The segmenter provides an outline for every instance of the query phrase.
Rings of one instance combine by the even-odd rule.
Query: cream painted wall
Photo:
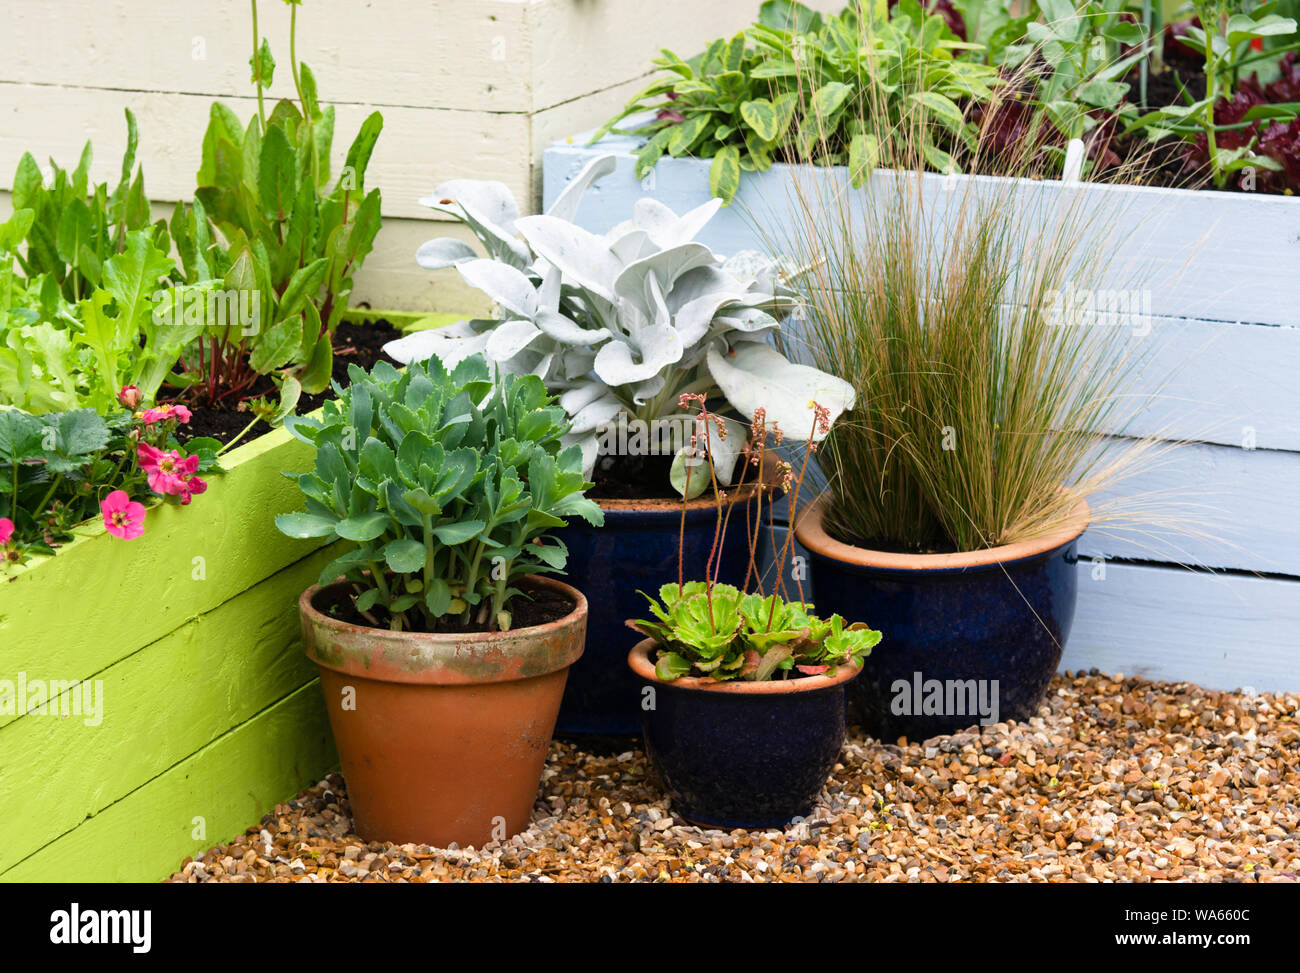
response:
[[[357,285],[356,299],[383,308],[479,311],[482,299],[451,273],[429,274],[413,264],[414,249],[429,236],[460,232],[415,203],[439,182],[456,177],[493,178],[508,184],[522,202],[540,202],[542,151],[552,140],[602,123],[648,80],[650,60],[662,46],[689,57],[714,37],[735,32],[757,16],[757,0],[453,0],[308,0],[299,11],[298,54],[316,73],[322,99],[336,106],[335,152],[339,163],[362,118],[377,108],[386,120],[366,181],[383,189],[385,225]],[[0,184],[7,187],[23,151],[73,167],[87,138],[95,144],[94,180],[113,180],[125,145],[124,106],[139,118],[141,159],[150,196],[169,212],[175,200],[191,198],[210,102],[219,97],[247,119],[256,110],[248,63],[252,45],[249,5],[241,0],[178,0],[164,4],[132,0],[5,0],[5,57],[0,60]],[[278,64],[273,96],[293,94],[288,67],[288,8],[278,0],[261,0],[258,27],[269,38]],[[812,0],[810,5],[826,10],[840,9],[843,0]],[[0,210],[8,210],[8,194],[0,194]]]

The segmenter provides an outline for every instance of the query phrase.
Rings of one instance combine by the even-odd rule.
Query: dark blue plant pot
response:
[[[680,501],[602,501],[605,525],[597,529],[578,519],[558,533],[570,550],[564,580],[587,596],[589,611],[585,653],[571,668],[555,732],[621,735],[640,733],[640,686],[626,666],[627,651],[642,637],[624,624],[627,619],[649,617],[649,604],[638,590],[656,597],[662,585],[678,581],[678,550],[681,515]],[[714,540],[717,517],[713,500],[695,500],[689,504],[683,545],[685,580],[702,579]],[[742,586],[750,560],[744,504],[737,500],[728,523],[717,581]]]
[[[808,816],[842,749],[845,733],[845,689],[860,671],[843,666],[834,677],[816,676],[777,682],[733,682],[721,684],[687,677],[667,684],[654,678],[650,651],[656,643],[645,639],[627,655],[627,666],[642,689],[652,688],[641,716],[645,751],[677,815],[703,827],[761,829],[782,827],[796,817]]]
[[[865,730],[881,740],[922,740],[977,725],[1009,720],[1023,721],[1035,715],[1058,667],[1073,618],[1077,593],[1077,538],[1087,524],[1087,507],[1081,503],[1070,526],[1035,541],[966,554],[909,556],[869,551],[837,542],[821,530],[821,501],[808,509],[797,529],[798,540],[808,549],[816,609],[821,616],[837,613],[880,630],[883,637],[849,695]]]

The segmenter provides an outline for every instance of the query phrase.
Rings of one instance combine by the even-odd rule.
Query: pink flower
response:
[[[8,546],[7,545],[14,532],[15,527],[12,521],[7,518],[0,518],[0,547]]]
[[[165,451],[143,442],[137,445],[137,456],[140,467],[146,473],[150,489],[158,493],[186,497],[191,492],[201,492],[190,489],[187,482],[196,472],[199,461],[198,455],[182,457],[179,452],[172,450]]]
[[[122,387],[117,396],[119,403],[129,409],[135,409],[140,403],[142,398],[142,394],[139,388],[133,385],[128,385]]]
[[[144,532],[145,507],[140,503],[132,501],[125,491],[117,490],[112,492],[100,502],[106,530],[112,535],[125,540],[129,540],[141,536]]]
[[[181,501],[182,505],[188,505],[191,501],[193,495],[201,494],[206,491],[207,485],[205,481],[197,476],[192,476],[184,482],[184,491],[181,495]]]
[[[183,405],[175,404],[166,404],[146,410],[138,415],[145,424],[150,424],[175,419],[182,423],[188,423],[192,417],[189,409]]]

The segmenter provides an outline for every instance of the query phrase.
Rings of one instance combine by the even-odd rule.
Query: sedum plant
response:
[[[621,419],[645,422],[684,417],[677,402],[687,392],[722,399],[747,420],[761,404],[794,440],[816,435],[810,397],[827,403],[835,415],[853,402],[849,384],[829,374],[790,362],[764,340],[796,305],[775,262],[751,253],[725,261],[694,238],[721,205],[716,198],[680,217],[654,199],[639,200],[630,219],[599,236],[573,223],[583,193],[594,181],[616,168],[613,155],[592,160],[544,215],[521,217],[515,200],[503,184],[459,179],[439,186],[426,205],[465,221],[490,255],[482,258],[465,242],[435,239],[419,248],[418,261],[429,270],[454,266],[465,280],[495,300],[500,318],[465,321],[439,330],[416,332],[384,347],[399,362],[436,355],[449,367],[477,353],[504,373],[540,375],[573,423],[566,442],[581,445],[584,472],[592,471],[603,434]],[[728,485],[745,435],[744,424],[730,420],[731,438],[704,429],[721,484]],[[686,446],[679,448],[671,477],[675,490],[685,492]]]
[[[818,444],[806,440],[798,471],[788,459],[776,459],[776,483],[759,482],[754,520],[746,506],[745,521],[750,557],[743,588],[717,582],[723,540],[740,490],[731,491],[728,500],[715,492],[717,514],[713,549],[702,571],[705,580],[686,581],[683,553],[679,547],[678,581],[661,586],[658,601],[646,594],[654,619],[627,620],[628,626],[657,642],[655,670],[657,678],[668,682],[687,675],[722,681],[734,680],[764,681],[835,672],[839,664],[860,667],[882,635],[862,623],[847,624],[838,613],[824,620],[812,613],[813,605],[805,600],[798,571],[794,575],[798,588],[798,600],[790,597],[784,582],[786,564],[791,555],[793,530],[784,530],[778,544],[771,502],[767,502],[769,534],[774,555],[774,590],[768,593],[757,565],[764,499],[778,487],[787,493],[789,517],[793,521],[806,475]],[[785,438],[778,424],[770,423],[761,408],[752,423],[740,466],[740,481],[748,471],[767,468],[769,439],[778,448]],[[718,422],[700,395],[683,395],[681,406],[697,405],[700,424],[707,427]],[[830,433],[832,420],[828,409],[814,402],[815,421],[821,434]],[[752,577],[756,591],[747,591]],[[708,477],[717,477],[710,464]],[[686,506],[682,503],[683,531]]]
[[[580,450],[561,445],[568,426],[563,409],[555,405],[538,377],[505,375],[494,383],[485,361],[475,356],[448,370],[435,358],[400,371],[381,361],[369,374],[355,365],[349,368],[350,385],[324,404],[321,415],[286,419],[286,428],[316,449],[315,469],[296,478],[306,500],[306,511],[279,515],[275,523],[288,536],[348,539],[356,545],[326,566],[319,581],[325,585],[344,575],[352,587],[352,605],[369,624],[398,631],[503,631],[511,628],[511,601],[522,594],[514,583],[524,575],[562,571],[568,554],[564,542],[551,533],[577,515],[598,526],[604,520],[599,506],[585,497]]]

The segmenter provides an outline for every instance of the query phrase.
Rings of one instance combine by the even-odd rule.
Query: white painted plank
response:
[[[0,115],[6,122],[0,133],[0,184],[7,188],[23,151],[30,151],[43,166],[51,156],[67,168],[75,167],[85,140],[92,139],[95,151],[94,180],[116,182],[127,133],[122,109],[129,106],[137,115],[140,131],[140,160],[151,199],[192,199],[211,99],[202,96],[61,88],[32,85],[0,84]],[[497,179],[507,184],[521,201],[530,198],[529,120],[527,115],[384,107],[385,124],[367,173],[367,186],[380,186],[384,199],[383,215],[427,220],[436,215],[416,202],[443,181],[455,178]],[[373,106],[346,105],[338,107],[332,156],[335,172],[343,163],[349,143]],[[256,112],[256,98],[222,99],[245,120]]]
[[[1290,197],[1098,185],[1066,189],[1051,181],[1022,181],[1018,190],[1027,201],[1074,193],[1085,194],[1090,208],[1104,212],[1095,221],[1101,237],[1097,245],[1115,249],[1115,267],[1129,269],[1151,292],[1152,314],[1234,322],[1300,325],[1300,276],[1293,272],[1300,258],[1300,200]],[[581,148],[587,134],[574,136],[574,144],[558,143],[546,152],[546,198],[552,198],[595,151],[619,152],[619,169],[585,200],[577,220],[590,229],[603,230],[617,222],[638,197],[648,193],[680,212],[708,200],[707,160],[663,159],[644,186],[632,177],[634,138],[612,137],[597,147]],[[792,166],[776,165],[764,174],[744,174],[737,200],[702,232],[701,241],[724,252],[763,246],[756,223],[779,229],[789,211]],[[804,170],[800,177],[847,181],[845,169]],[[943,200],[945,176],[927,175],[926,191]],[[980,191],[995,191],[1005,180],[962,176],[958,180],[974,180]],[[876,173],[875,181],[890,178],[887,173]]]
[[[466,285],[454,268],[433,272],[418,267],[413,256],[418,246],[433,237],[453,237],[478,247],[476,239],[462,225],[386,217],[376,241],[375,247],[356,279],[352,303],[390,310],[427,311],[462,313],[467,317],[488,315],[491,302],[479,291]]]
[[[1191,444],[1173,449],[1156,459],[1157,466],[1121,482],[1092,501],[1100,521],[1080,538],[1081,555],[1185,564],[1300,577],[1300,453]]]
[[[315,0],[298,11],[297,53],[315,73],[323,100],[330,102],[527,113],[533,109],[529,5],[512,0],[366,0]],[[80,0],[6,0],[6,56],[0,62],[0,81],[71,87],[89,87],[230,97],[254,94],[249,78],[253,30],[247,0],[190,0],[181,3],[95,2]],[[294,96],[289,64],[289,8],[278,0],[259,4],[259,32],[269,39],[277,64],[272,92],[275,98]]]
[[[1104,577],[1095,578],[1092,564],[1081,561],[1078,608],[1061,666],[1062,670],[1091,669],[1156,680],[1193,682],[1214,690],[1252,687],[1259,691],[1295,691],[1300,689],[1300,581],[1206,574],[1165,567],[1107,564]]]
[[[642,0],[601,0],[597,2],[576,2],[572,0],[544,0],[530,4],[533,45],[533,80],[536,110],[543,110],[607,87],[637,78],[639,87],[649,83],[652,61],[664,47],[685,58],[695,55],[716,37],[730,37],[756,19],[758,4],[751,0],[660,0],[649,6]],[[845,7],[843,0],[804,0],[805,5],[824,12],[837,12]]]

